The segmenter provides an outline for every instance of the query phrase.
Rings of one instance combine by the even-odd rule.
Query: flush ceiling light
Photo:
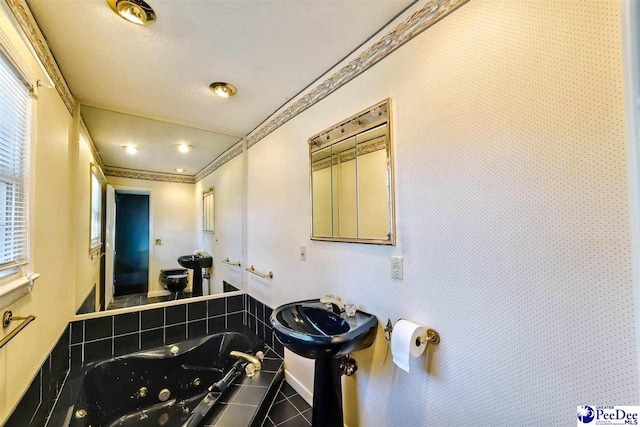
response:
[[[156,20],[156,15],[153,9],[143,0],[106,0],[112,10],[124,19],[138,25],[152,25]]]
[[[179,173],[183,173],[185,170],[181,168],[176,168],[175,171]]]
[[[227,98],[236,94],[237,92],[236,87],[228,83],[220,82],[215,82],[209,85],[210,90],[214,92],[217,95],[221,97]]]
[[[192,146],[185,144],[179,144],[178,147],[179,151],[183,153],[188,153],[192,148]]]
[[[126,153],[130,155],[134,155],[138,152],[138,148],[132,145],[123,145],[123,149],[125,149]]]

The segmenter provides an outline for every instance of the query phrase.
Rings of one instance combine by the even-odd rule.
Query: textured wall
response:
[[[195,223],[196,213],[194,199],[195,184],[174,183],[132,179],[107,176],[108,183],[118,189],[130,188],[151,190],[152,223],[151,228],[152,244],[149,268],[152,272],[148,290],[149,294],[156,296],[160,293],[166,293],[159,279],[160,269],[181,268],[177,261],[179,256],[193,253],[196,249]],[[155,239],[162,239],[162,245],[154,245]]]
[[[77,263],[76,268],[76,277],[75,306],[76,310],[80,307],[92,289],[95,283],[97,287],[96,292],[96,307],[99,307],[100,299],[100,258],[96,257],[92,260],[89,254],[91,197],[90,178],[90,165],[95,162],[87,141],[81,134],[79,140],[78,160],[77,199],[76,256]]]
[[[35,131],[32,155],[37,174],[31,177],[34,187],[31,231],[33,271],[41,274],[30,294],[5,308],[18,316],[35,315],[37,319],[0,351],[0,426],[6,420],[62,333],[72,316],[75,303],[75,247],[73,243],[75,232],[74,201],[72,182],[75,178],[73,144],[70,140],[71,116],[56,91],[40,88],[37,99]],[[3,12],[0,9],[0,30],[6,33],[15,44],[17,52],[40,79],[44,78],[19,36],[13,29]],[[1,330],[1,337],[9,330]]]
[[[635,404],[638,397],[629,234],[620,41],[619,2],[603,1],[473,0],[364,74],[274,132],[248,151],[248,259],[257,269],[276,273],[272,281],[249,276],[250,295],[272,305],[333,292],[386,320],[403,317],[432,326],[441,333],[442,343],[425,358],[413,359],[411,375],[393,366],[387,345],[380,333],[374,348],[354,354],[361,366],[356,376],[345,381],[347,425],[351,426],[405,426],[484,425],[567,425],[575,423],[575,407],[580,404]],[[398,244],[396,248],[309,241],[310,216],[307,137],[389,96],[394,99]],[[311,388],[307,366],[289,353],[286,362],[291,373]],[[390,255],[404,255],[405,281],[390,280]],[[307,262],[299,261],[298,246],[308,245]]]
[[[232,262],[243,261],[242,211],[243,205],[243,155],[241,154],[225,164],[196,184],[196,233],[199,247],[212,254],[214,261],[213,274],[211,280],[213,293],[223,292],[223,281],[226,281],[238,288],[243,288],[243,268],[236,267],[221,263],[223,259],[229,258]],[[202,233],[202,192],[211,187],[215,187],[215,233]]]

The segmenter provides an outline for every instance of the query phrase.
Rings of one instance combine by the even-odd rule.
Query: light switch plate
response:
[[[300,259],[301,261],[305,261],[307,260],[306,251],[306,246],[301,246],[300,249]]]
[[[399,280],[403,280],[403,257],[401,256],[392,256],[391,259],[391,278]]]

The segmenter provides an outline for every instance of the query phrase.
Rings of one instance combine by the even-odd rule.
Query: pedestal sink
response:
[[[208,268],[212,266],[212,257],[209,257],[195,254],[193,255],[187,255],[179,257],[177,261],[182,267],[193,270],[192,296],[203,296],[202,281],[202,268]]]
[[[270,320],[276,334],[285,347],[302,357],[315,359],[314,388],[312,418],[312,427],[343,427],[341,375],[348,371],[352,374],[357,366],[353,360],[346,357],[351,352],[371,346],[374,340],[378,321],[375,316],[358,310],[354,317],[349,317],[334,304],[331,309],[317,299],[286,304],[275,309]]]

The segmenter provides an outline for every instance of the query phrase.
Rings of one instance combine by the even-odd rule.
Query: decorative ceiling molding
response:
[[[239,155],[243,153],[243,141],[241,141],[235,145],[219,156],[211,163],[199,172],[194,176],[196,182],[201,180],[212,173],[223,165]]]
[[[137,179],[155,181],[191,184],[195,184],[196,180],[194,176],[190,176],[182,175],[161,173],[119,168],[106,166],[104,170],[104,175],[109,176],[122,178]]]
[[[331,156],[312,163],[312,170],[313,172],[327,168],[330,166],[355,160],[356,156],[355,148],[353,148],[342,152],[334,154]],[[386,136],[382,136],[360,144],[358,144],[357,150],[357,156],[362,156],[381,150],[386,150],[388,146],[388,140]]]
[[[101,168],[102,170],[106,169],[104,163],[99,153],[82,117],[80,117],[80,133],[84,136],[88,143],[93,156],[95,161]]]
[[[30,9],[25,0],[5,0],[23,31],[25,35],[28,39],[49,76],[52,80],[60,96],[72,117],[74,116],[74,98],[43,35]]]
[[[276,115],[270,120],[249,134],[247,138],[247,144],[249,148],[296,116],[326,97],[380,61],[410,40],[466,3],[471,0],[433,0],[398,25],[390,32],[349,63],[313,89]]]

